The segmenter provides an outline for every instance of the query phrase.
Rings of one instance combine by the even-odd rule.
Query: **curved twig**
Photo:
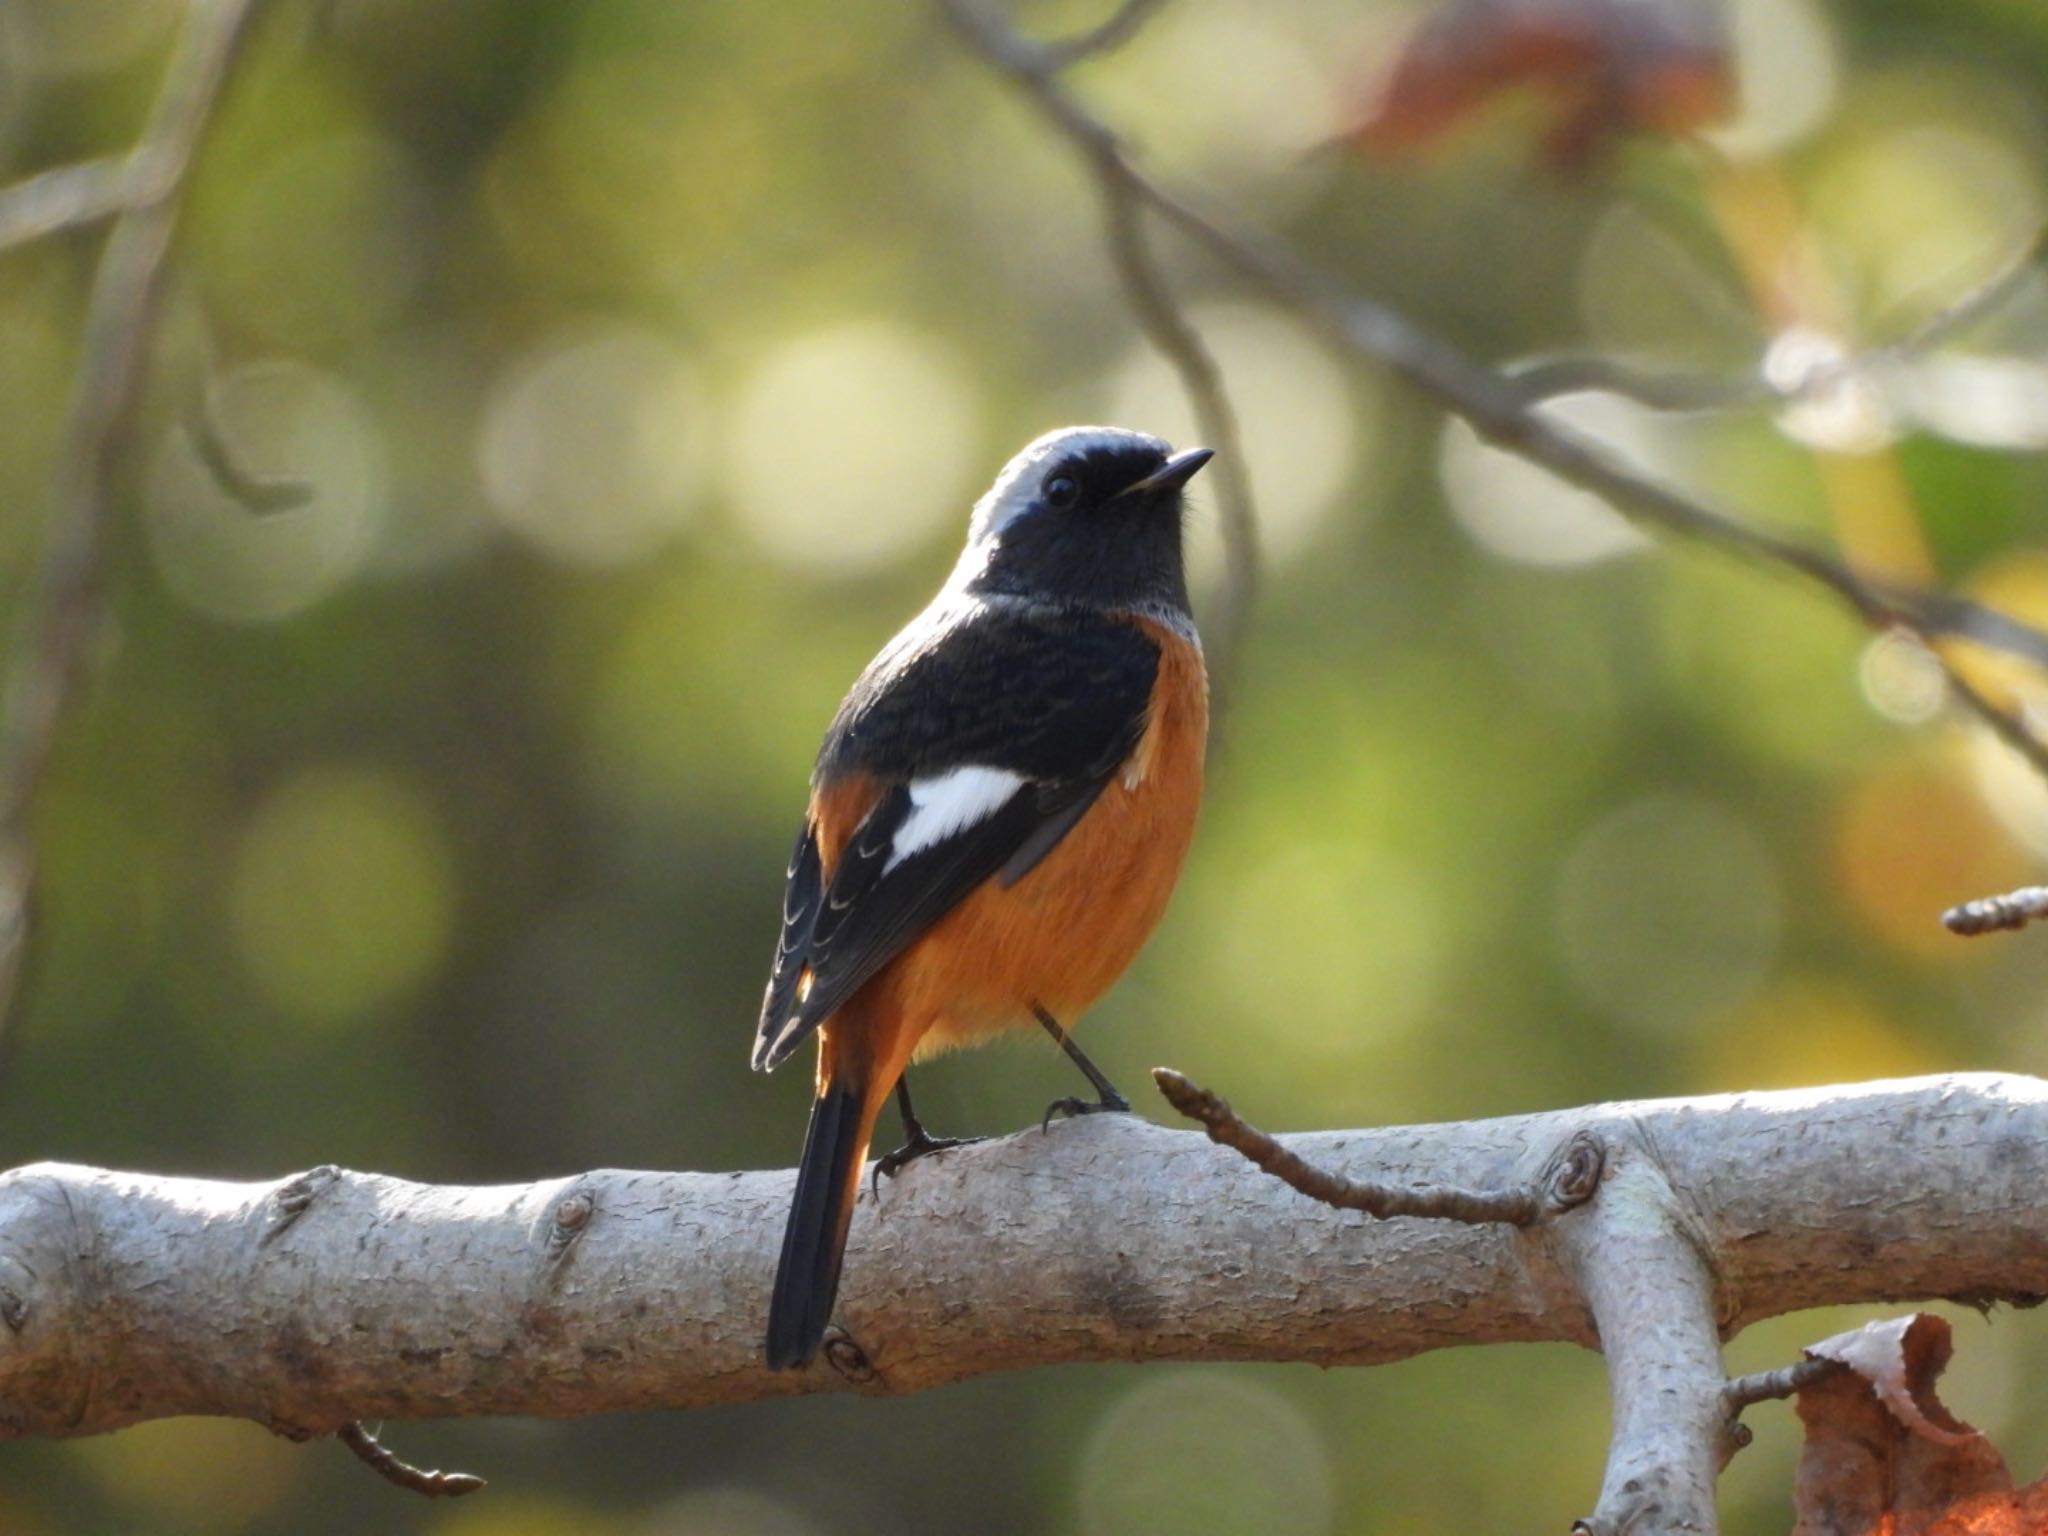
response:
[[[57,732],[88,663],[100,623],[105,527],[116,462],[122,454],[162,296],[164,274],[186,177],[257,7],[256,0],[214,0],[191,8],[139,148],[119,173],[121,210],[102,254],[91,291],[82,360],[51,486],[47,543],[10,656],[4,718],[0,720],[0,1020],[17,990],[36,883],[29,817]]]
[[[1122,177],[1110,176],[1104,182],[1111,248],[1133,308],[1148,338],[1174,368],[1191,405],[1200,437],[1218,451],[1214,472],[1224,551],[1224,576],[1204,625],[1213,676],[1227,680],[1245,628],[1259,573],[1258,522],[1239,425],[1221,371],[1200,334],[1178,306],[1144,236],[1142,205]]]
[[[1795,574],[1834,595],[1873,629],[1903,628],[1927,641],[1962,637],[2048,666],[2048,635],[1965,597],[1896,585],[1864,574],[1820,547],[1749,524],[1641,472],[1600,440],[1530,407],[1522,386],[1478,363],[1385,304],[1347,292],[1266,235],[1244,228],[1147,174],[1108,125],[1082,106],[1059,76],[1056,60],[973,0],[937,0],[973,51],[1015,86],[1088,161],[1233,272],[1306,320],[1342,350],[1386,367],[1444,409],[1468,422],[1481,437],[1600,497],[1636,523]],[[2048,775],[2048,746],[1966,681],[1934,646],[1957,699]]]
[[[486,1480],[473,1474],[420,1468],[403,1460],[388,1448],[359,1421],[352,1421],[337,1431],[336,1436],[357,1458],[386,1480],[397,1486],[430,1498],[459,1497],[478,1491],[486,1486]]]

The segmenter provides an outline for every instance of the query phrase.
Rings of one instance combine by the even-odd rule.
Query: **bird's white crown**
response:
[[[1044,475],[1055,463],[1067,457],[1101,449],[1149,448],[1163,456],[1171,450],[1165,442],[1148,434],[1120,428],[1099,426],[1070,426],[1050,431],[1029,443],[1006,464],[991,487],[973,507],[968,538],[969,546],[985,544],[1036,503]]]

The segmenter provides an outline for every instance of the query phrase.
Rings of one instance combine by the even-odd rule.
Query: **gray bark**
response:
[[[1352,1177],[1485,1188],[1534,1182],[1574,1134],[1592,1134],[1604,1152],[1604,1183],[1586,1204],[1528,1228],[1340,1213],[1304,1198],[1202,1136],[1119,1115],[1057,1125],[918,1162],[857,1209],[835,1336],[824,1359],[800,1374],[765,1372],[757,1347],[791,1174],[600,1172],[524,1186],[438,1187],[322,1169],[282,1184],[232,1184],[41,1164],[0,1176],[0,1434],[67,1436],[185,1412],[244,1416],[296,1434],[330,1431],[351,1420],[510,1413],[551,1416],[729,1402],[826,1389],[907,1392],[990,1371],[1085,1360],[1293,1360],[1364,1366],[1447,1345],[1533,1340],[1607,1341],[1617,1418],[1608,1483],[1587,1530],[1712,1530],[1711,1485],[1722,1435],[1718,1341],[1756,1319],[1820,1304],[1937,1297],[2031,1300],[2048,1293],[2048,1082],[1979,1074],[1709,1099],[1616,1105],[1470,1123],[1287,1137],[1295,1152]]]

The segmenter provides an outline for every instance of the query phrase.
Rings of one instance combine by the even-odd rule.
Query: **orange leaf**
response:
[[[1734,100],[1731,66],[1717,11],[1694,0],[1450,0],[1412,34],[1380,87],[1346,136],[1365,152],[1393,158],[1432,144],[1514,90],[1535,90],[1546,102],[1545,156],[1560,172],[1581,169],[1614,140],[1630,133],[1685,137],[1728,114]]]
[[[1978,1495],[1960,1501],[1925,1531],[1927,1536],[2039,1536],[2048,1529],[2048,1479],[2015,1492]]]

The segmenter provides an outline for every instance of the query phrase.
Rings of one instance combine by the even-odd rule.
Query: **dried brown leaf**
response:
[[[2041,1497],[2034,1489],[2015,1495],[2005,1461],[1985,1437],[1949,1413],[1936,1396],[1935,1384],[1954,1351],[1948,1322],[1929,1313],[1867,1325],[1809,1348],[1808,1357],[1832,1360],[1849,1368],[1825,1375],[1799,1391],[1797,1405],[1806,1436],[1795,1484],[1796,1536],[2001,1536],[2009,1530],[2040,1536],[2046,1526],[2025,1523],[2024,1501]]]
[[[1946,1320],[1931,1314],[1912,1314],[1904,1317],[1879,1321],[1820,1341],[1803,1352],[1810,1358],[1831,1360],[1846,1366],[1867,1382],[1903,1425],[1939,1445],[1957,1446],[1977,1435],[1975,1430],[1953,1417],[1939,1401],[1933,1386],[1953,1355],[1952,1333]]]

